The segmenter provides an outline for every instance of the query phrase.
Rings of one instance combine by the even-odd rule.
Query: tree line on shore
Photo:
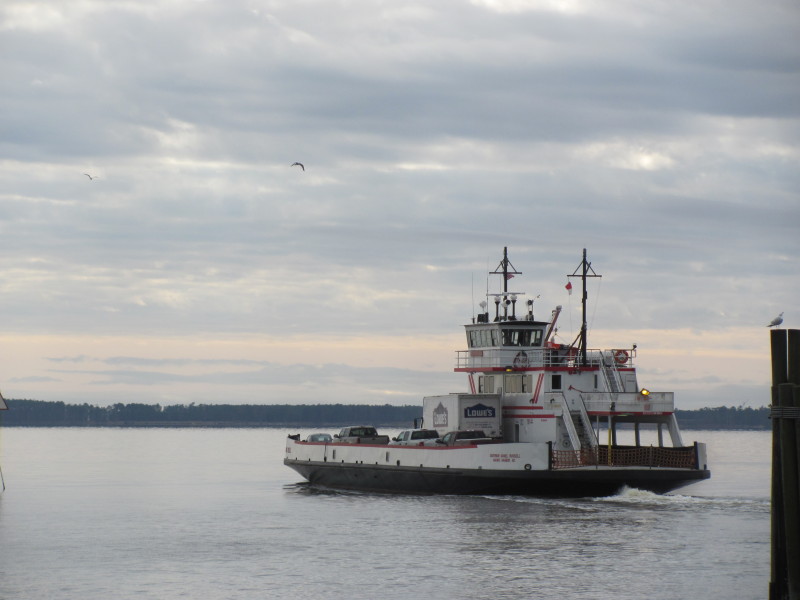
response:
[[[276,404],[265,405],[197,404],[165,406],[139,403],[118,403],[104,407],[82,404],[19,399],[6,401],[10,410],[0,412],[0,425],[44,427],[320,427],[346,426],[356,424],[403,427],[410,426],[422,413],[420,406],[319,404],[313,405],[298,405]],[[770,429],[769,408],[718,407],[675,411],[681,429]]]
[[[363,423],[387,426],[410,426],[414,419],[421,417],[421,408],[417,406],[322,404],[314,405],[297,405],[275,404],[266,405],[196,404],[163,406],[156,404],[131,403],[127,404],[119,403],[103,407],[86,404],[69,404],[62,402],[27,400],[7,400],[9,410],[0,412],[0,424],[7,426],[21,426],[150,427],[217,427],[342,426]]]

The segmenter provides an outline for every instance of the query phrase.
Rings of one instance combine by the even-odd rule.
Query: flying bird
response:
[[[778,326],[783,323],[783,312],[781,312],[779,316],[773,319],[767,327],[774,327]]]
[[[291,166],[300,166],[303,171],[305,170],[304,166],[302,163],[298,162],[294,162]]]
[[[83,173],[91,180],[92,180],[96,178],[96,176],[93,176],[87,173]]]

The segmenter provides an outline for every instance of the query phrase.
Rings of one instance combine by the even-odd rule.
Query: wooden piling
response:
[[[784,575],[786,570],[782,521],[782,502],[780,438],[780,419],[773,417],[771,420],[772,432],[771,517],[771,571],[769,591],[769,600],[784,600],[786,585]],[[777,386],[786,382],[786,372],[784,367],[786,360],[786,330],[771,330],[770,335],[772,376],[771,399],[771,406],[777,406]],[[781,501],[776,502],[780,497]]]
[[[787,566],[786,578],[789,593],[788,597],[792,600],[800,598],[800,581],[798,581],[798,569],[800,569],[800,538],[798,534],[798,506],[800,506],[798,492],[797,451],[795,429],[790,419],[782,418],[780,434],[781,469],[782,489],[784,542],[785,562]],[[779,405],[781,409],[791,408],[793,404],[793,384],[788,383],[779,385]]]
[[[787,549],[788,587],[790,600],[800,600],[800,438],[798,434],[800,430],[800,360],[800,330],[790,329],[787,333],[787,381],[785,397],[781,396],[781,406],[789,411],[788,418],[784,418],[781,428],[782,436],[784,429],[792,433],[787,436],[787,442],[782,445],[782,459],[784,490],[784,508]],[[792,490],[788,497],[786,490]]]
[[[772,419],[773,441],[771,536],[771,577],[769,589],[769,600],[800,600],[800,330],[771,330],[772,372]]]

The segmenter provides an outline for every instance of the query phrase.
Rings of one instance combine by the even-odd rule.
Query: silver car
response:
[[[440,436],[436,430],[422,429],[412,429],[403,431],[391,440],[390,445],[415,446],[432,446],[436,445],[436,441]]]

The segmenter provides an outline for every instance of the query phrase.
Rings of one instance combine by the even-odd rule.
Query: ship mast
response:
[[[508,319],[508,305],[516,302],[516,294],[508,292],[508,280],[517,275],[522,275],[510,262],[507,255],[507,247],[504,247],[503,258],[496,269],[489,274],[497,274],[503,276],[503,284],[502,301],[504,312],[504,319]],[[500,320],[499,309],[500,299],[496,295],[496,316],[495,321]],[[516,320],[515,314],[512,314],[511,320]],[[509,295],[512,295],[512,300],[507,299]]]
[[[568,275],[568,277],[580,277],[582,282],[582,321],[581,330],[579,336],[579,347],[580,361],[582,366],[586,366],[588,362],[587,359],[587,319],[586,315],[587,305],[587,296],[586,281],[587,277],[602,277],[601,275],[597,275],[587,260],[587,252],[584,247],[582,262],[576,269],[572,275]],[[582,273],[578,274],[579,270]]]

